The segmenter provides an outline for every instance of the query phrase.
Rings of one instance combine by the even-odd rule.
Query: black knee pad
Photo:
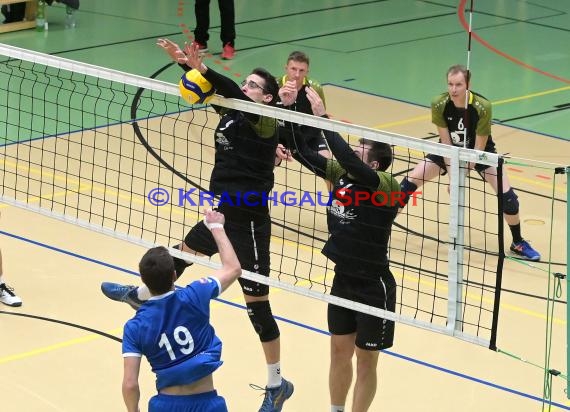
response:
[[[401,191],[401,200],[403,204],[403,205],[407,205],[408,202],[410,198],[410,194],[416,191],[418,186],[415,184],[411,182],[406,178],[404,178],[401,183],[400,185]]]
[[[192,263],[188,263],[184,260],[173,256],[173,257],[175,268],[177,279],[182,275],[184,271],[187,267],[192,265]],[[176,245],[172,247],[175,249],[181,250],[181,245]]]
[[[268,342],[276,339],[281,335],[277,324],[272,314],[269,301],[259,301],[246,304],[249,318],[256,332],[259,336],[261,342]]]
[[[503,200],[503,213],[510,215],[515,215],[519,213],[519,206],[518,197],[512,188],[506,192],[502,194]]]

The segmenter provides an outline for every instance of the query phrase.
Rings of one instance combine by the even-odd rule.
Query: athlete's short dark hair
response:
[[[265,69],[261,68],[255,68],[251,74],[254,74],[264,79],[264,83],[263,91],[267,94],[271,94],[273,98],[269,104],[271,105],[275,105],[278,96],[279,88],[277,81],[274,76]]]
[[[144,254],[139,264],[139,270],[143,282],[149,289],[153,295],[159,295],[170,291],[172,288],[175,270],[174,260],[165,247],[160,246],[160,247],[151,248]]]
[[[309,66],[310,62],[308,55],[301,51],[294,51],[289,54],[289,55],[287,59],[287,63],[290,61],[294,61],[298,62],[305,63]]]
[[[467,84],[468,83],[470,82],[471,72],[463,65],[452,65],[448,70],[446,75],[446,79],[450,74],[462,73]]]
[[[365,145],[370,146],[367,162],[378,161],[379,165],[379,170],[384,171],[388,169],[392,162],[393,158],[393,154],[391,146],[389,144],[375,141],[363,138],[359,139],[359,143]]]

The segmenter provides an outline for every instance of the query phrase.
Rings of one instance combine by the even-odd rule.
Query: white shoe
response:
[[[13,288],[9,287],[3,282],[0,286],[0,302],[13,307],[18,307],[22,305],[22,299],[15,294]]]

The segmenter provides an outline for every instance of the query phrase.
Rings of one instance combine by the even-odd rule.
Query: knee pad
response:
[[[503,213],[510,215],[515,215],[519,213],[519,206],[518,197],[512,188],[506,192],[502,194],[503,204]]]
[[[249,318],[256,332],[259,336],[261,342],[268,342],[277,339],[280,335],[279,328],[272,314],[269,301],[259,301],[257,302],[251,302],[246,304]]]
[[[177,279],[182,275],[185,269],[186,268],[192,265],[192,263],[188,263],[184,260],[173,256],[174,263]],[[174,250],[175,249],[181,250],[181,244],[173,246]]]
[[[410,194],[416,191],[418,186],[415,184],[411,182],[406,178],[404,178],[401,183],[400,185],[401,191],[401,200],[404,206],[407,205],[408,202],[410,198]]]

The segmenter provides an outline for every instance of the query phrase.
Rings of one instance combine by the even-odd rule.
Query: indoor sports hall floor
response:
[[[467,62],[467,35],[464,24],[470,18],[456,0],[428,1],[391,0],[377,1],[332,0],[292,1],[236,0],[237,56],[232,62],[219,61],[219,17],[213,0],[209,64],[239,81],[253,67],[264,66],[277,75],[282,72],[288,52],[300,48],[311,56],[311,75],[325,85],[328,110],[335,118],[420,138],[434,137],[427,107],[432,96],[445,90],[445,71],[451,64]],[[0,241],[6,278],[25,302],[21,308],[0,307],[0,411],[124,411],[120,389],[122,370],[119,339],[124,322],[133,314],[128,306],[108,301],[99,291],[101,281],[136,283],[135,271],[143,249],[0,203]],[[543,392],[543,372],[537,365],[544,364],[546,300],[548,281],[546,262],[530,266],[506,260],[498,346],[528,362],[441,335],[397,324],[395,347],[381,355],[378,392],[371,411],[540,411]],[[527,159],[570,165],[570,51],[570,1],[474,0],[472,55],[473,88],[494,101],[494,136],[500,152]],[[64,9],[57,5],[48,9],[49,30],[43,34],[30,30],[0,35],[0,42],[149,77],[169,62],[154,43],[159,36],[188,42],[193,20],[193,2],[82,0],[76,30],[63,30]],[[281,318],[283,375],[295,383],[295,395],[285,404],[284,411],[328,411],[328,345],[325,304],[276,290],[272,292],[273,311]],[[231,411],[256,411],[263,398],[247,384],[264,384],[266,371],[259,347],[243,308],[240,289],[232,287],[213,305],[213,322],[224,343],[224,365],[216,374],[216,387],[226,398]],[[553,192],[552,176],[542,169],[512,166],[507,169],[522,203],[523,233],[547,258],[549,226],[554,217],[553,270],[564,272],[566,259],[566,179],[557,179],[554,187],[555,209],[552,217],[544,195]],[[566,294],[555,304],[551,368],[566,372]],[[563,379],[555,377],[552,389],[553,410],[570,410]],[[143,407],[154,391],[153,377],[147,367],[142,370]],[[175,67],[160,74],[162,80],[176,82],[180,73]],[[195,266],[182,280],[190,280],[205,273]]]

